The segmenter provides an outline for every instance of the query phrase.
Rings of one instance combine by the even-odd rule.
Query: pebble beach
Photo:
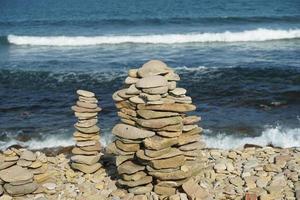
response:
[[[244,149],[229,150],[207,149],[203,150],[202,158],[198,165],[201,172],[184,185],[182,189],[178,190],[176,194],[169,198],[173,200],[202,199],[247,199],[275,200],[296,200],[300,198],[300,184],[299,180],[300,172],[300,148],[294,148],[284,149],[271,147],[255,148],[252,147]],[[85,174],[71,169],[69,164],[70,160],[67,155],[61,154],[54,156],[47,156],[43,153],[39,151],[32,154],[34,158],[29,161],[30,165],[25,168],[20,178],[17,170],[11,171],[5,174],[5,167],[9,163],[18,166],[18,160],[21,160],[22,152],[28,152],[23,149],[11,149],[3,152],[0,157],[0,169],[1,187],[0,185],[1,200],[9,200],[13,199],[20,200],[75,200],[111,200],[124,199],[128,200],[149,199],[153,200],[160,199],[156,194],[152,192],[148,194],[134,197],[125,190],[117,187],[116,182],[116,169],[110,157],[102,158],[104,167],[92,174]],[[26,191],[24,186],[11,190],[11,194],[3,191],[10,187],[4,183],[11,180],[4,179],[5,175],[15,179],[12,181],[21,181],[25,175],[27,179],[33,180],[35,184],[33,188],[31,183],[26,183],[26,189],[36,190],[31,194],[22,195],[22,192]],[[12,197],[12,193],[17,193],[18,197]]]

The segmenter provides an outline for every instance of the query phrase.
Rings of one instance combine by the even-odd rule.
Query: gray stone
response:
[[[122,124],[118,124],[113,128],[112,132],[113,134],[122,138],[131,139],[142,139],[156,135],[155,134],[155,132],[145,130],[137,128],[133,126]]]
[[[138,80],[136,84],[136,87],[139,88],[150,88],[163,87],[167,87],[167,83],[168,84],[166,79],[162,76],[157,75],[155,76],[149,76]]]

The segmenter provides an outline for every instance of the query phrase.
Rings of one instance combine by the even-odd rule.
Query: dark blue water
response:
[[[300,146],[300,2],[296,0],[276,1],[243,0],[227,1],[199,1],[195,0],[179,1],[136,1],[115,1],[89,0],[85,1],[69,0],[62,1],[44,0],[1,0],[0,5],[0,142],[3,147],[16,143],[28,145],[32,148],[71,144],[73,124],[76,120],[70,108],[76,100],[75,91],[80,88],[94,91],[98,96],[103,110],[100,114],[103,142],[109,141],[111,128],[118,120],[111,95],[116,90],[121,87],[128,69],[140,66],[149,59],[161,59],[177,70],[182,79],[180,86],[187,88],[198,108],[196,113],[204,118],[201,124],[205,129],[205,136],[209,146],[236,147],[248,142],[264,145],[271,143],[281,146]]]

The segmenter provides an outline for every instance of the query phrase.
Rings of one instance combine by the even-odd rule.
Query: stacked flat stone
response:
[[[125,88],[114,93],[113,98],[119,111],[118,115],[121,119],[122,123],[118,124],[113,128],[112,133],[116,136],[116,140],[108,148],[108,152],[116,154],[116,163],[120,178],[117,182],[122,186],[127,187],[129,192],[137,194],[144,194],[154,190],[157,194],[167,196],[175,194],[177,188],[183,184],[192,174],[191,165],[190,161],[194,161],[199,155],[198,150],[204,145],[200,140],[200,134],[202,130],[197,124],[201,119],[196,116],[188,116],[184,113],[197,109],[192,103],[191,97],[187,96],[185,88],[177,88],[177,82],[181,79],[176,73],[163,62],[157,60],[153,60],[144,64],[141,68],[128,70],[128,76],[125,80]]]
[[[35,180],[34,181],[34,176],[40,172],[42,168],[42,164],[37,158],[37,154],[27,150],[22,149],[20,150],[12,148],[5,151],[0,156],[0,196],[4,192],[12,196],[18,196],[30,194],[36,191],[39,186]]]
[[[72,106],[72,109],[75,113],[75,115],[78,119],[77,123],[74,126],[76,130],[73,135],[76,142],[76,146],[72,149],[71,166],[72,168],[83,172],[88,174],[96,172],[102,166],[99,162],[101,154],[100,152],[101,148],[100,141],[100,129],[97,125],[98,119],[98,112],[102,110],[98,105],[98,101],[96,98],[94,93],[88,91],[82,90],[77,90],[78,98],[76,105]]]

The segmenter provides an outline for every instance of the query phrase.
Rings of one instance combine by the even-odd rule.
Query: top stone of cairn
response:
[[[168,67],[164,62],[157,60],[151,60],[142,65],[144,66],[137,70],[139,71],[137,72],[140,77],[145,77],[157,75],[163,75],[168,73],[169,72],[174,71]]]
[[[90,98],[95,97],[95,94],[92,92],[84,90],[77,90],[77,94],[81,96]]]

